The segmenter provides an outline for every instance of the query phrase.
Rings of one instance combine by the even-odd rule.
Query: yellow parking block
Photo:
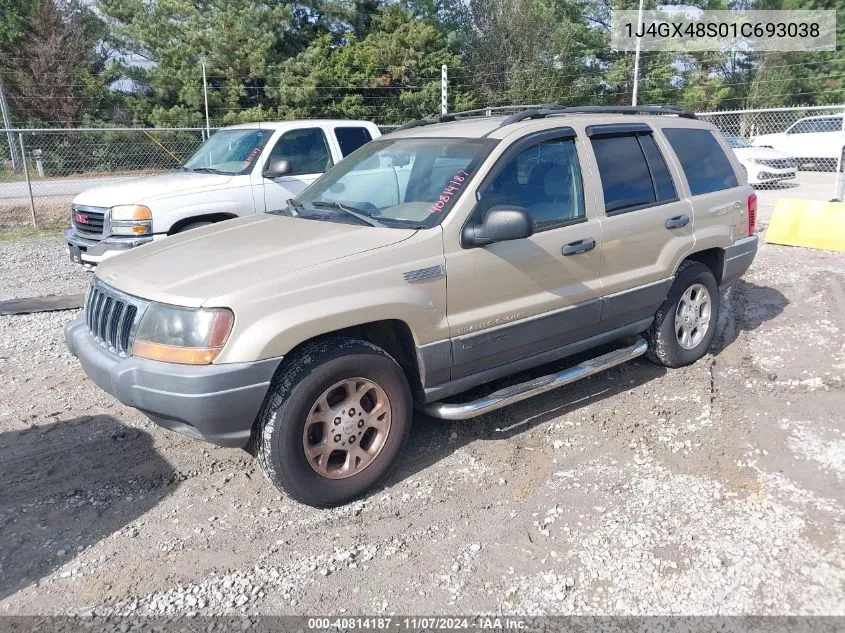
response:
[[[765,234],[765,242],[770,243],[845,252],[845,202],[828,202],[780,198],[776,200],[773,215]]]

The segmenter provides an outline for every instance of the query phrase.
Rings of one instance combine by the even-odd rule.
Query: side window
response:
[[[290,161],[292,169],[289,175],[296,175],[322,173],[331,167],[333,163],[323,131],[319,128],[305,128],[286,132],[281,136],[269,155],[268,159],[284,158]]]
[[[340,147],[342,156],[345,157],[372,139],[370,132],[366,128],[360,127],[339,127],[335,129],[335,135]]]
[[[479,204],[483,212],[495,205],[521,206],[526,208],[534,218],[539,230],[549,229],[586,218],[582,178],[573,138],[560,138],[543,142],[527,148],[508,160],[503,169],[483,192]]]
[[[842,117],[829,117],[817,121],[818,125],[818,132],[830,133],[831,132],[840,132],[842,128]]]
[[[814,131],[813,127],[813,120],[799,120],[790,128],[786,131],[790,134],[799,134],[810,133]]]
[[[664,159],[651,134],[646,135],[639,135],[638,139],[646,159],[652,178],[657,200],[661,202],[677,199],[675,187]]]
[[[637,135],[629,134],[620,136],[595,137],[591,139],[600,175],[604,196],[606,214],[619,213],[657,204],[658,198],[643,148]]]
[[[738,183],[734,169],[711,130],[686,128],[664,128],[663,132],[678,158],[688,181],[692,195],[697,195],[737,187]]]

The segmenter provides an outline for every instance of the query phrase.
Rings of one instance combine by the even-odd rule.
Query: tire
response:
[[[653,323],[645,335],[649,346],[647,356],[653,361],[664,366],[674,368],[691,364],[703,357],[711,345],[717,325],[720,303],[719,289],[713,274],[708,267],[698,262],[685,261],[679,266],[674,282],[662,304],[655,315]],[[700,299],[700,305],[695,306]]]
[[[209,221],[198,221],[186,225],[180,228],[176,233],[177,234],[183,233],[194,229],[199,228],[213,224],[213,222]]]
[[[377,484],[393,467],[409,434],[413,411],[411,391],[404,373],[396,361],[382,349],[368,342],[345,337],[332,337],[307,345],[288,359],[273,381],[257,421],[255,449],[264,473],[276,487],[291,497],[307,505],[322,508],[340,505],[358,497]],[[313,451],[311,458],[306,452],[306,447]],[[360,396],[351,395],[357,389]]]

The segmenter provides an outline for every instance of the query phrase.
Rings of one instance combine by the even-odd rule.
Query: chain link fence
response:
[[[0,228],[30,224],[41,226],[62,226],[66,224],[71,200],[86,189],[135,177],[178,169],[206,138],[205,130],[200,128],[143,129],[133,128],[50,129],[0,130]],[[840,199],[840,157],[845,140],[845,106],[707,112],[697,113],[700,119],[713,123],[725,134],[747,174],[750,183],[760,191],[762,207],[773,206],[777,196],[822,200]],[[461,115],[505,115],[539,105],[511,105],[461,112]]]
[[[66,223],[72,198],[87,189],[139,176],[160,173],[179,168],[205,139],[205,129],[102,129],[58,129],[2,130],[0,153],[0,227],[21,224],[21,217],[27,214],[32,223],[41,226],[61,225]]]

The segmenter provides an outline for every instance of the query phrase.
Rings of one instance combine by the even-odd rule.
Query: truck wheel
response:
[[[655,362],[668,367],[679,367],[693,363],[705,355],[714,337],[720,302],[719,289],[713,274],[707,266],[693,261],[685,261],[679,266],[675,280],[667,296],[656,314],[653,323],[645,335],[649,345],[647,356]]]
[[[332,337],[308,345],[285,361],[285,365],[274,379],[257,422],[256,452],[265,473],[274,485],[298,501],[316,507],[332,507],[354,499],[372,487],[387,474],[395,462],[409,433],[413,413],[411,392],[406,377],[397,362],[382,349],[368,342],[345,337]]]

